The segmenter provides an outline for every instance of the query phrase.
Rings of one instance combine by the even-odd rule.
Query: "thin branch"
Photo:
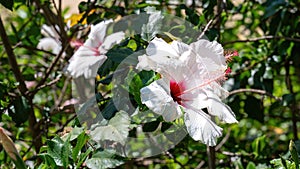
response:
[[[14,53],[10,43],[4,27],[1,17],[0,18],[0,35],[5,49],[8,56],[8,59],[11,66],[12,71],[16,79],[19,84],[18,87],[22,95],[26,96],[26,93],[28,90],[24,81],[24,79],[19,68],[19,66],[17,62],[16,57]]]
[[[294,98],[291,104],[291,108],[290,106],[291,110],[292,116],[292,125],[294,140],[298,140],[298,136],[297,121],[298,123],[297,116],[297,106],[295,101]],[[285,78],[285,82],[288,90],[289,90],[290,94],[292,94],[294,96],[295,94],[293,89],[292,82],[290,75],[290,60],[286,60],[285,63],[286,74]]]
[[[44,78],[40,81],[36,87],[36,89],[37,89],[44,84],[54,68],[63,54],[65,50],[65,49],[64,47],[56,57],[55,57],[50,66],[46,71]],[[36,91],[31,93],[33,95],[39,90],[33,90]],[[66,45],[65,47],[67,47]]]
[[[202,167],[205,163],[205,162],[206,161],[202,160],[195,169],[201,169]]]
[[[31,51],[38,51],[46,53],[52,56],[57,56],[55,54],[49,51],[43,50],[44,49],[39,49],[35,47],[24,45],[21,44],[19,45],[14,46],[14,48],[19,47],[30,50]]]
[[[43,88],[51,86],[57,83],[61,78],[61,76],[58,76],[58,77],[48,83],[42,85],[38,87],[33,91],[31,92],[35,93],[39,90],[43,89]]]
[[[216,160],[215,151],[215,146],[207,146],[208,161],[209,165],[209,169],[215,169],[216,167],[216,163],[215,165]]]
[[[219,151],[222,146],[226,143],[230,136],[231,130],[231,128],[228,128],[228,130],[225,136],[221,141],[215,148],[216,151]]]
[[[243,93],[248,92],[255,93],[268,96],[276,100],[279,100],[280,102],[281,98],[279,98],[264,90],[256,89],[236,89],[238,90],[234,90],[230,92],[229,91],[229,95],[233,95],[239,93]]]
[[[274,39],[272,40],[277,39],[282,39],[295,42],[300,42],[300,39],[298,38],[293,38],[289,37],[279,36],[267,35],[269,36],[265,36],[254,38],[243,40],[238,40],[226,42],[223,43],[223,46],[236,43],[252,42],[254,42],[262,40],[267,40],[272,39],[270,40]]]
[[[220,17],[218,16],[220,16],[222,11],[216,15],[208,22],[203,30],[197,39],[198,40],[200,40],[205,34],[205,33],[209,28],[212,24],[215,19],[218,18]]]
[[[66,91],[71,79],[71,77],[67,77],[64,83],[64,85],[61,91],[60,95],[55,104],[57,106],[61,105],[62,102],[65,95]]]
[[[197,39],[198,40],[199,40],[203,37],[205,33],[208,29],[210,25],[211,25],[215,18],[214,18],[209,21],[200,35]]]

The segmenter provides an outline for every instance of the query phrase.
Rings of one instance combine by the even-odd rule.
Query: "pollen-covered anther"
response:
[[[228,67],[225,72],[225,75],[228,75],[232,72],[230,67]]]
[[[233,57],[234,57],[239,55],[237,51],[225,50],[224,52],[224,56],[227,62],[231,62]]]

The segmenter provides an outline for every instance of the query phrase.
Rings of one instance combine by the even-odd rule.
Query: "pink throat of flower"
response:
[[[100,56],[101,54],[99,50],[98,49],[102,44],[103,43],[99,42],[99,45],[96,47],[85,46],[84,43],[78,40],[73,40],[75,41],[71,41],[71,46],[73,46],[77,49],[80,47],[84,47],[94,52],[94,56]]]
[[[182,93],[185,89],[185,87],[183,83],[184,82],[181,82],[177,83],[176,81],[172,80],[170,82],[170,88],[171,96],[175,102],[176,102],[180,105],[184,104],[182,103],[182,99],[180,97]]]

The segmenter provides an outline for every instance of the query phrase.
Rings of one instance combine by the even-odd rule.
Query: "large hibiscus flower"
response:
[[[108,20],[99,23],[96,25],[91,27],[91,30],[89,34],[87,39],[84,44],[77,44],[79,47],[70,60],[70,64],[68,65],[67,69],[70,73],[72,77],[76,78],[82,75],[86,78],[94,78],[97,74],[98,69],[104,62],[107,58],[106,53],[113,45],[120,42],[124,37],[124,32],[119,32],[106,36],[108,25],[114,21]]]
[[[189,45],[178,41],[174,41],[169,44],[162,39],[154,38],[146,49],[146,55],[140,56],[137,68],[144,70],[152,70],[161,74],[162,78],[141,89],[141,100],[149,109],[158,114],[163,116],[166,121],[172,121],[180,117],[184,111],[184,118],[188,133],[195,140],[200,141],[210,146],[216,145],[217,140],[222,134],[222,129],[214,121],[216,116],[221,121],[228,123],[237,123],[235,116],[230,107],[224,104],[221,100],[227,97],[228,94],[226,90],[222,88],[221,83],[224,81],[229,70],[227,67],[226,60],[222,46],[216,42],[212,42],[205,40],[200,40]]]

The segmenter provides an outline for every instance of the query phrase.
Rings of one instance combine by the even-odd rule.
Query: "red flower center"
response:
[[[185,89],[185,86],[184,88],[183,82],[181,82],[177,83],[176,81],[172,80],[170,82],[170,88],[171,96],[175,102],[176,102],[180,105],[182,105],[182,98],[181,100],[180,96]]]

